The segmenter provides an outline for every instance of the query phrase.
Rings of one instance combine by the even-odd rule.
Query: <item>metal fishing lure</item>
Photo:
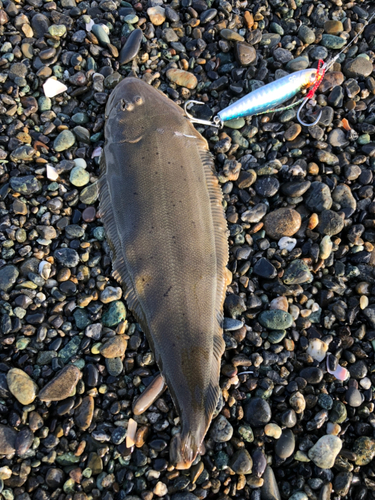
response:
[[[220,111],[211,121],[195,118],[188,111],[190,104],[204,104],[200,101],[190,100],[186,102],[184,108],[186,115],[192,122],[221,128],[224,124],[227,121],[242,117],[258,115],[266,113],[284,111],[300,104],[297,114],[297,118],[300,123],[305,126],[312,126],[318,123],[322,114],[322,110],[314,123],[307,123],[303,122],[300,116],[301,111],[309,99],[313,98],[326,73],[333,65],[342,53],[350,47],[358,38],[364,29],[375,16],[375,11],[366,22],[362,28],[350,42],[336,56],[326,63],[319,59],[318,69],[307,69],[296,72],[274,81],[257,89]],[[305,97],[286,107],[278,108],[278,106],[296,96],[300,91],[311,88]]]

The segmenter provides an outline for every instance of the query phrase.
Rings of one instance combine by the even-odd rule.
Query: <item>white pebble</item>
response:
[[[53,78],[48,78],[44,84],[43,83],[43,88],[45,95],[45,96],[50,98],[62,93],[66,91],[68,87],[64,84]]]
[[[58,179],[59,175],[56,170],[52,165],[48,164],[47,163],[46,170],[46,174],[48,179],[54,181],[55,181]]]
[[[359,383],[363,389],[367,390],[370,389],[371,385],[371,381],[368,377],[364,377],[366,378],[361,379]]]
[[[284,236],[279,240],[278,245],[281,250],[285,249],[290,252],[291,251],[294,249],[297,243],[297,240],[294,238]]]
[[[89,22],[90,23],[86,23],[86,31],[91,32],[92,28],[93,27],[95,23],[94,22],[91,18]]]
[[[131,448],[135,444],[135,440],[137,427],[137,423],[134,419],[130,418],[128,424],[127,432],[126,437],[126,446],[127,448]]]
[[[95,148],[91,156],[92,159],[96,157],[97,157],[101,156],[102,152],[102,148],[100,147],[96,147],[98,148]]]
[[[87,165],[86,161],[82,158],[76,158],[72,161],[74,161],[76,167],[80,167],[85,169],[87,166]]]
[[[43,260],[39,263],[38,270],[38,271],[41,277],[46,280],[49,278],[51,271],[51,264],[48,262]]]
[[[314,359],[320,362],[324,360],[328,349],[328,345],[324,342],[319,339],[315,338],[316,339],[310,339],[309,341],[309,345],[307,349],[307,353]]]

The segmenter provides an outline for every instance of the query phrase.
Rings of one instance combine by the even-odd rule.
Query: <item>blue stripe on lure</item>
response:
[[[298,94],[302,90],[314,84],[316,80],[317,69],[307,69],[293,73],[268,84],[253,91],[221,111],[217,115],[221,122],[227,121],[241,117],[250,116],[263,113],[277,107]]]

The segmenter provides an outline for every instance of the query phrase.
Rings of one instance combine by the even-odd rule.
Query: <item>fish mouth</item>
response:
[[[143,139],[143,135],[140,136],[134,139],[128,139],[120,140],[113,143],[115,144],[125,144],[123,143],[135,144],[139,142]]]

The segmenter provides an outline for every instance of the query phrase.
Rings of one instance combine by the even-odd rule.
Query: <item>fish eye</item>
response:
[[[122,112],[123,111],[132,111],[134,109],[134,105],[133,104],[128,102],[123,99],[120,102]]]
[[[316,79],[316,74],[311,74],[309,78],[310,83],[314,83]]]
[[[134,100],[134,103],[137,105],[141,105],[143,102],[143,100],[141,96],[136,96]]]

